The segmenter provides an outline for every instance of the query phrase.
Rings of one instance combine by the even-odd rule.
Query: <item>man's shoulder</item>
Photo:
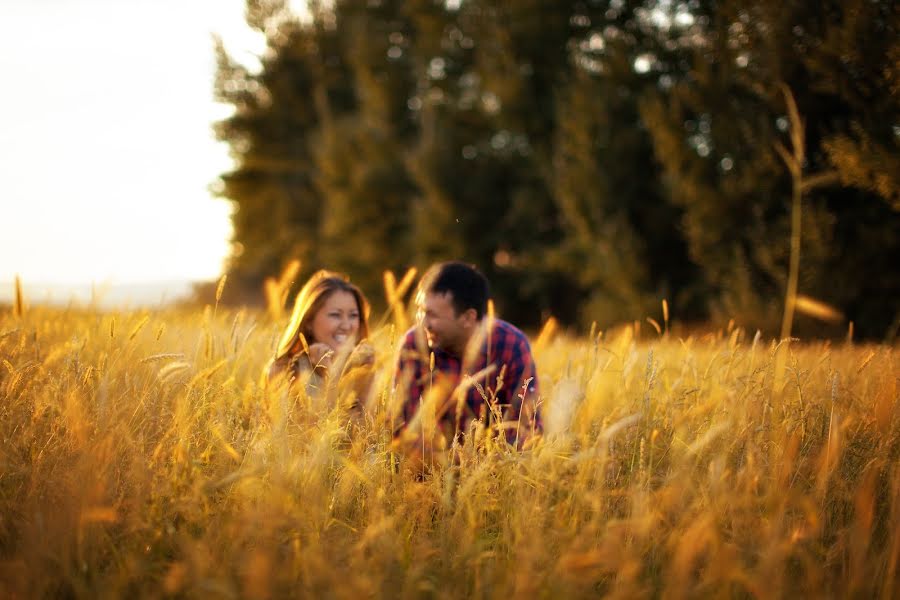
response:
[[[426,354],[424,354],[419,342],[417,339],[418,335],[415,326],[404,333],[398,349],[397,360],[398,368],[407,368],[411,366],[417,369],[422,367],[423,361],[427,361]]]
[[[413,326],[404,333],[400,347],[401,354],[408,356],[413,352],[418,353],[422,353],[427,351],[427,343],[424,332],[417,326]]]
[[[530,347],[527,335],[516,326],[508,322],[501,319],[494,319],[494,332],[500,334],[503,338],[515,340],[516,342],[520,342]]]
[[[415,346],[416,328],[418,327],[414,326],[409,328],[403,336],[402,348],[414,348]]]

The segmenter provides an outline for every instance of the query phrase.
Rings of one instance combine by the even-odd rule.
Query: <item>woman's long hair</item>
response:
[[[274,358],[276,364],[284,363],[301,350],[303,346],[300,337],[301,333],[309,345],[316,342],[311,336],[311,323],[320,309],[330,296],[337,291],[348,292],[354,296],[360,313],[360,321],[357,342],[368,337],[368,319],[370,307],[363,293],[342,274],[325,270],[320,270],[312,275],[297,295],[289,324],[283,333]]]

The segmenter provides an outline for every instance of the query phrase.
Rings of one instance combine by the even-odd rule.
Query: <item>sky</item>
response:
[[[210,123],[228,114],[228,107],[213,102],[214,55],[211,33],[220,34],[231,52],[250,65],[264,48],[261,36],[250,30],[243,21],[244,0],[0,0],[0,71],[4,79],[0,108],[0,285],[19,275],[23,282],[61,285],[94,284],[110,285],[218,279],[231,235],[230,204],[211,195],[209,185],[231,165],[227,146],[214,140]]]

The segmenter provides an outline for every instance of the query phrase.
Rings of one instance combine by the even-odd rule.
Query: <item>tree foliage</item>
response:
[[[667,299],[676,318],[728,320],[776,333],[783,308],[790,244],[792,175],[780,152],[801,129],[804,148],[800,292],[839,307],[866,335],[883,336],[898,319],[900,244],[900,148],[898,11],[887,1],[826,2],[609,0],[531,1],[342,0],[310,4],[310,19],[300,20],[279,0],[249,0],[248,24],[265,34],[268,47],[257,72],[240,65],[218,45],[217,98],[234,106],[234,114],[217,125],[217,135],[231,145],[236,167],[222,177],[217,191],[235,204],[235,249],[228,270],[238,289],[251,290],[292,258],[300,258],[305,274],[322,267],[346,271],[378,304],[382,271],[455,258],[477,263],[491,279],[501,313],[532,327],[549,314],[582,326],[659,316],[661,299]],[[795,97],[803,122],[790,122],[783,90]],[[834,334],[807,320],[800,331]]]

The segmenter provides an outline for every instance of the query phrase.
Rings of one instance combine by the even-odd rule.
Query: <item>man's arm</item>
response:
[[[503,383],[508,386],[505,396],[509,405],[505,419],[508,424],[506,435],[507,441],[520,447],[528,439],[542,432],[542,423],[538,404],[539,387],[535,364],[527,338],[523,336],[512,345],[510,357],[506,362],[506,376]]]
[[[422,384],[424,369],[421,351],[417,346],[414,328],[407,333],[401,346],[396,367],[394,384],[395,392],[398,396],[395,406],[399,408],[395,413],[394,432],[395,436],[402,431],[416,413],[424,389]]]

